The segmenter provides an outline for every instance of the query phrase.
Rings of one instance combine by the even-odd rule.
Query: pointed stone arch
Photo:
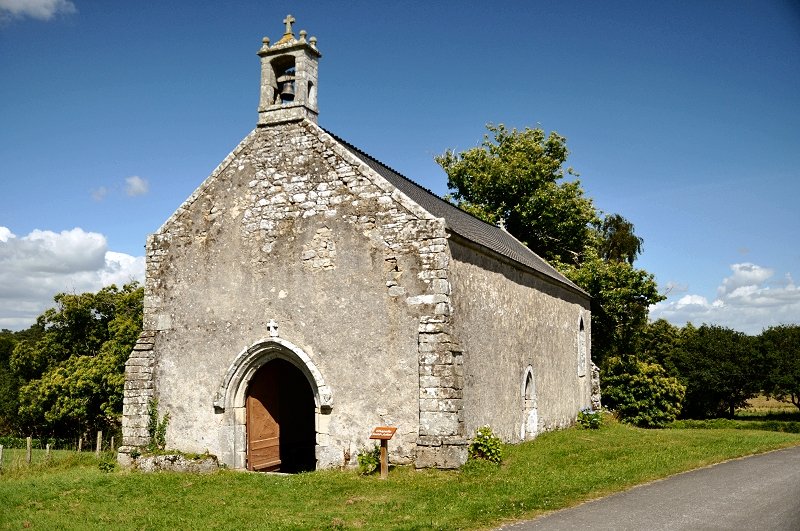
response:
[[[523,406],[523,416],[520,434],[522,440],[532,439],[538,434],[538,409],[535,380],[533,369],[531,365],[528,365],[523,374],[521,387]]]
[[[578,323],[577,346],[577,373],[580,378],[586,376],[587,368],[587,336],[583,313],[582,311],[579,315]]]
[[[277,337],[262,338],[239,353],[229,367],[213,399],[213,405],[217,414],[222,414],[224,427],[221,434],[224,445],[221,460],[233,468],[246,468],[246,405],[247,393],[250,381],[259,369],[267,363],[276,359],[283,359],[298,368],[305,376],[313,392],[315,405],[315,424],[317,448],[327,440],[328,416],[333,408],[333,394],[319,370],[308,355],[299,347],[284,339]]]

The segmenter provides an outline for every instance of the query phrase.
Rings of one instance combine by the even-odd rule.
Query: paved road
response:
[[[800,531],[800,446],[756,456],[744,458],[681,474],[587,503],[574,508],[558,511],[530,521],[503,527],[504,531],[556,530],[773,530]]]

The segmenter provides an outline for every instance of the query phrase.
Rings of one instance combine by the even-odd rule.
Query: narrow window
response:
[[[523,388],[523,416],[520,437],[523,440],[531,439],[535,437],[538,431],[538,414],[535,385],[532,367],[528,366],[525,370]]]
[[[577,342],[578,366],[578,376],[583,378],[586,374],[586,334],[583,317],[582,315],[579,320],[579,326]]]

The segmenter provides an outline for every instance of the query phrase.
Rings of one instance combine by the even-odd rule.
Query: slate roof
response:
[[[454,233],[470,241],[493,251],[541,274],[582,293],[587,294],[535,253],[506,231],[498,227],[483,221],[446,201],[334,134],[327,130],[325,131],[350,152],[419,205],[437,218],[444,218],[447,228]]]

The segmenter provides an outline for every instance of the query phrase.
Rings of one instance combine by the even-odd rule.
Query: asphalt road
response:
[[[735,460],[677,475],[571,508],[551,513],[533,520],[503,527],[503,531],[560,530],[776,530],[800,531],[800,447],[787,449]]]

